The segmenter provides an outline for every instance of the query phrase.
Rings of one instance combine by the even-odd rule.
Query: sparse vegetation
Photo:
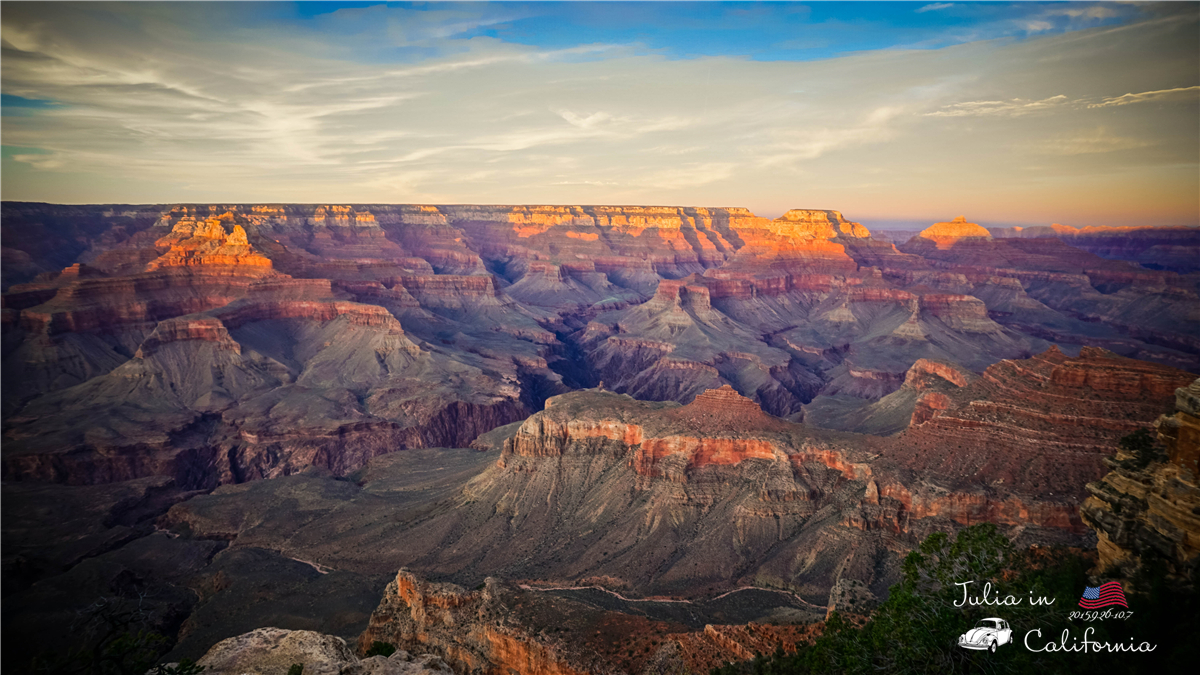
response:
[[[1084,587],[1096,583],[1086,572],[1092,563],[1077,552],[1046,549],[1016,550],[994,525],[984,524],[963,529],[953,540],[943,532],[931,535],[905,559],[903,580],[891,588],[889,598],[859,627],[834,612],[826,622],[823,634],[812,645],[801,645],[795,654],[777,653],[713,670],[714,675],[758,675],[918,673],[1142,673],[1187,672],[1200,656],[1200,644],[1193,638],[1200,621],[1200,602],[1194,578],[1188,587],[1169,589],[1162,571],[1146,570],[1134,583],[1141,591],[1130,594],[1130,607],[1136,611],[1131,619],[1085,623],[1068,619]],[[1082,639],[1084,629],[1092,628],[1089,641],[1127,645],[1147,641],[1157,649],[1149,653],[1033,652],[1021,645],[1027,633],[1041,628],[1041,638],[1034,634],[1033,644],[1054,643],[1066,627],[1073,643]],[[957,636],[984,616],[1001,616],[1014,627],[1013,644],[993,654],[957,648]],[[959,581],[972,581],[970,597],[981,597],[983,582],[992,583],[992,600],[1010,595],[1022,601],[1014,606],[953,606],[964,597]],[[1053,598],[1053,605],[1031,605],[1029,597]]]
[[[1138,470],[1143,469],[1153,462],[1166,459],[1166,455],[1158,444],[1156,436],[1148,429],[1142,428],[1120,439],[1118,444],[1121,449],[1132,456],[1132,460],[1126,460],[1126,467]]]
[[[365,655],[367,657],[378,655],[386,657],[389,657],[396,652],[396,646],[390,643],[382,641],[374,641],[371,646],[367,651]]]
[[[292,664],[288,671],[288,675],[302,675],[303,671],[303,664]]]

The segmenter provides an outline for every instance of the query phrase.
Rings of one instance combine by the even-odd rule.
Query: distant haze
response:
[[[1199,225],[1200,214],[1200,4],[992,3],[596,3],[384,4],[368,3],[4,3],[2,21],[3,199],[75,203],[267,202],[382,203],[624,204],[743,206],[771,218],[791,208],[836,209],[869,227],[914,229],[959,215],[984,225]]]

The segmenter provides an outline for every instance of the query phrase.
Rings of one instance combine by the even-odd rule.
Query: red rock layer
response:
[[[198,318],[194,319],[173,319],[161,322],[139,348],[135,355],[136,358],[144,358],[153,354],[162,345],[175,342],[195,340],[216,343],[224,349],[240,354],[241,346],[231,338],[224,324],[216,318]]]
[[[1193,375],[1169,367],[1120,357],[1086,346],[1077,359],[1070,359],[1054,348],[1029,360],[998,362],[972,383],[946,395],[948,400],[928,401],[924,410],[914,413],[914,423],[886,454],[901,464],[934,477],[949,488],[984,482],[1030,497],[1076,504],[1082,497],[1082,486],[1102,474],[1100,458],[1112,453],[1119,438],[1148,424],[1160,411],[1173,389],[1192,380]]]
[[[841,474],[844,480],[869,483],[862,509],[846,519],[848,527],[907,531],[915,521],[936,516],[964,524],[986,521],[1012,525],[1024,523],[1080,531],[1077,509],[1086,483],[1099,477],[1101,457],[1112,453],[1116,440],[1152,420],[1179,384],[1190,382],[1192,375],[1164,366],[1122,358],[1090,347],[1074,360],[1053,349],[1032,359],[1000,362],[975,379],[952,367],[927,360],[908,375],[919,390],[923,378],[938,377],[956,386],[927,392],[918,400],[910,429],[879,446],[880,463],[857,457],[862,448],[812,438],[813,430],[763,414],[758,407],[729,388],[706,391],[688,405],[646,408],[625,397],[606,395],[581,408],[582,403],[557,399],[543,412],[528,419],[505,445],[504,456],[539,457],[603,450],[627,455],[630,466],[642,477],[686,483],[704,467],[734,466],[748,460],[786,462],[797,469],[813,461]],[[778,486],[774,500],[809,500],[812,490],[798,483]]]
[[[53,297],[41,304],[20,310],[19,324],[29,331],[54,333],[91,331],[124,324],[144,323],[221,307],[245,295],[261,276],[257,274],[226,273],[220,269],[197,268],[184,271],[162,271],[127,277],[77,280],[55,289]]]
[[[702,631],[668,635],[667,639],[670,646],[662,649],[664,662],[668,658],[680,660],[692,672],[700,673],[708,672],[734,661],[752,660],[757,655],[772,655],[779,647],[786,653],[795,653],[798,644],[809,643],[820,634],[822,626],[818,624],[761,624],[752,622],[745,625],[707,625]]]
[[[391,334],[402,335],[403,330],[400,324],[390,312],[382,306],[340,301],[270,300],[261,299],[247,301],[230,305],[213,313],[226,325],[235,328],[253,321],[288,319],[303,319],[324,322],[343,316],[347,317],[352,324],[356,325],[387,329]]]

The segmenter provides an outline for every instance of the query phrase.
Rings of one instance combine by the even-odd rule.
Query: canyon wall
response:
[[[1187,583],[1193,581],[1200,559],[1200,489],[1197,461],[1200,456],[1200,379],[1176,390],[1175,411],[1159,418],[1155,425],[1158,447],[1126,448],[1104,461],[1111,472],[1086,486],[1090,495],[1080,508],[1084,522],[1098,534],[1097,572],[1131,578],[1149,565],[1162,564],[1171,581]]]

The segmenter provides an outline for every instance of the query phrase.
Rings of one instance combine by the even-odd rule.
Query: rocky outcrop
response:
[[[404,649],[446,660],[457,674],[564,675],[677,672],[704,672],[729,662],[753,658],[756,653],[769,653],[781,645],[788,652],[819,634],[819,625],[774,625],[754,621],[738,625],[707,624],[690,629],[677,621],[658,617],[672,614],[669,599],[656,606],[652,599],[637,613],[624,614],[582,601],[592,589],[580,586],[576,595],[511,584],[490,577],[473,592],[454,585],[431,583],[404,569],[388,586],[383,599],[359,641],[359,653],[376,641],[393,643]],[[699,606],[689,609],[693,613],[705,611]]]
[[[375,656],[359,660],[341,638],[304,630],[285,630],[277,628],[260,628],[246,634],[226,639],[212,647],[197,663],[207,672],[216,675],[283,675],[298,664],[306,674],[323,675],[447,675],[453,671],[440,659],[433,657],[414,658],[403,650],[397,651],[389,657]]]
[[[387,587],[380,605],[372,615],[369,626],[359,639],[358,650],[362,654],[376,641],[386,642],[419,654],[432,654],[448,662],[456,673],[487,675],[544,673],[548,675],[580,675],[588,671],[573,667],[567,644],[544,635],[535,637],[510,605],[518,604],[510,599],[516,589],[506,588],[496,579],[488,579],[480,590],[470,591],[454,585],[427,582],[402,569]]]
[[[840,212],[792,209],[773,221],[769,228],[772,233],[788,238],[813,238],[830,239],[840,237],[866,238],[872,235],[862,224],[845,220]]]
[[[180,218],[173,226],[171,233],[155,242],[156,247],[168,247],[168,251],[147,266],[147,271],[176,267],[203,266],[271,269],[271,261],[257,252],[250,246],[245,229],[236,223],[227,231],[223,223],[234,221],[234,215],[228,212],[220,217],[199,221],[191,217]]]
[[[1100,480],[1086,485],[1090,495],[1079,509],[1084,522],[1096,531],[1098,552],[1097,571],[1108,575],[1115,574],[1130,578],[1149,563],[1162,563],[1174,580],[1186,582],[1193,578],[1200,566],[1200,476],[1196,462],[1200,455],[1200,379],[1187,386],[1177,389],[1175,414],[1161,416],[1155,424],[1158,442],[1165,452],[1153,447],[1123,448],[1105,462],[1111,471]]]
[[[751,622],[744,625],[706,625],[703,630],[686,633],[670,634],[660,646],[656,644],[654,652],[643,673],[678,673],[681,666],[689,672],[702,673],[724,666],[733,661],[749,660],[760,654],[771,654],[781,647],[785,653],[794,653],[798,644],[811,642],[820,632],[820,624],[780,624]]]

